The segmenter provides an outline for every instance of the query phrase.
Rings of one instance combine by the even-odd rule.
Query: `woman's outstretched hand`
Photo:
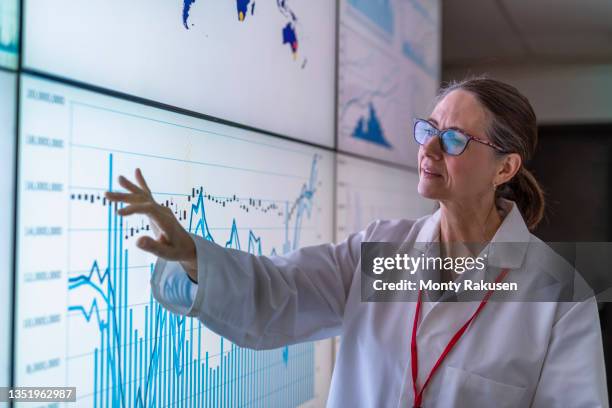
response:
[[[127,193],[115,192],[106,192],[104,197],[113,202],[122,202],[128,205],[118,210],[118,215],[127,216],[134,214],[143,214],[147,216],[154,232],[155,238],[143,236],[137,240],[136,245],[143,250],[165,259],[180,262],[193,281],[197,281],[197,261],[195,244],[187,232],[178,221],[170,208],[162,206],[155,201],[149,188],[140,170],[136,169],[135,173],[136,185],[123,176],[119,176],[119,184],[128,191]]]

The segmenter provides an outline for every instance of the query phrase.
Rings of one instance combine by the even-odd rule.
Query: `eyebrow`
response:
[[[451,127],[446,128],[448,129],[455,130],[466,134],[470,134],[470,133],[459,127],[455,126],[451,126]],[[439,123],[434,119],[428,116],[427,121],[431,122],[437,127],[439,127]]]

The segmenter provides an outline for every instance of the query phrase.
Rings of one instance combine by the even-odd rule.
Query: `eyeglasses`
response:
[[[472,140],[491,147],[496,150],[503,153],[503,149],[495,144],[483,139],[477,138],[466,133],[453,128],[442,130],[437,129],[432,123],[424,119],[416,119],[414,123],[414,135],[415,141],[421,145],[425,145],[432,137],[439,136],[440,146],[443,151],[450,155],[457,156],[463,153],[467,147],[468,143]]]

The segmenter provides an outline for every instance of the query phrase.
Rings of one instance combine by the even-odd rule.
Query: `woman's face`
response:
[[[430,139],[425,145],[420,146],[418,155],[419,171],[419,176],[418,192],[424,197],[444,202],[470,203],[493,192],[493,183],[497,170],[497,163],[494,150],[488,146],[471,140],[467,147],[461,155],[457,156],[448,155],[441,150],[439,138],[435,137]],[[472,136],[488,140],[485,132],[487,125],[487,114],[474,95],[464,90],[454,90],[440,101],[431,114],[429,119],[438,129],[457,128]]]

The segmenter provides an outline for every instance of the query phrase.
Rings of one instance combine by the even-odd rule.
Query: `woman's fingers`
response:
[[[171,209],[158,204],[153,198],[150,190],[140,169],[135,169],[135,179],[138,186],[123,176],[119,176],[119,184],[129,192],[106,192],[105,197],[112,202],[122,202],[128,205],[117,210],[118,215],[127,216],[138,214],[145,215],[148,219],[156,238],[142,236],[137,240],[136,245],[143,250],[165,259],[187,262],[191,265],[195,263],[196,252],[192,239],[176,218]],[[197,266],[191,269],[197,270]]]
[[[150,195],[151,191],[148,186],[145,179],[142,174],[141,170],[138,167],[135,171],[135,176],[136,180],[142,189]]]
[[[133,193],[138,193],[142,194],[143,190],[123,176],[119,176],[118,180],[120,185],[129,191]]]
[[[155,240],[153,238],[146,236],[142,236],[136,241],[136,245],[143,250],[151,253],[158,257],[160,257],[171,260],[175,258],[174,251],[172,247],[168,245]]]
[[[140,214],[148,216],[152,222],[155,231],[155,235],[158,236],[162,234],[171,234],[175,231],[175,227],[180,225],[170,210],[152,201],[147,201],[147,202],[131,204],[118,210],[117,213],[122,216],[129,216],[135,214]]]
[[[127,216],[135,214],[142,214],[147,215],[153,217],[157,211],[155,203],[149,202],[142,203],[137,203],[126,206],[117,210],[117,213],[122,216]]]
[[[111,192],[105,192],[105,196],[109,201],[114,202],[118,202],[133,203],[142,202],[145,198],[140,194],[129,193]]]
[[[145,201],[147,199],[152,199],[152,194],[144,178],[140,169],[136,169],[135,174],[136,181],[140,186],[138,186],[123,176],[119,176],[118,180],[120,185],[124,188],[129,191],[129,193],[113,192],[106,192],[105,197],[113,202],[117,202],[136,203]]]

